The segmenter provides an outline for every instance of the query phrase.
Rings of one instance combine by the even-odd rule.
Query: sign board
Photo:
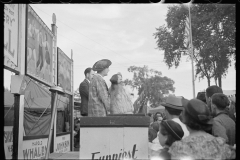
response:
[[[32,8],[28,5],[27,14],[27,20],[26,35],[27,39],[26,64],[26,74],[42,82],[51,86],[52,86],[53,80],[52,61],[53,63],[53,34],[49,28],[46,25],[39,17]]]
[[[41,138],[43,139],[28,140],[24,140],[23,143],[22,147],[23,157],[25,159],[44,159],[45,157],[45,155],[47,151],[47,144],[48,138]]]
[[[106,128],[107,127],[101,128],[97,127],[95,128],[80,128],[80,150],[79,155],[80,159],[125,159],[148,159],[148,128],[137,128],[133,127],[115,128],[116,127]]]
[[[146,122],[150,119],[144,116],[142,121],[139,117],[95,117],[93,118],[89,117],[85,117],[80,119],[80,144],[79,159],[148,159],[148,126]]]
[[[57,72],[58,70],[57,79],[57,83],[58,83],[60,87],[62,87],[65,91],[72,92],[71,86],[72,78],[71,80],[72,74],[71,68],[72,64],[72,60],[59,48],[57,48]]]
[[[57,144],[55,149],[55,153],[62,153],[69,152],[70,150],[70,134],[66,135],[56,137],[56,144]]]
[[[18,40],[19,24],[18,20],[19,12],[19,5],[17,4],[4,4],[4,65],[12,69],[17,69],[18,67]]]
[[[13,143],[13,126],[4,126],[4,144],[5,158],[8,159],[12,159],[12,155]]]

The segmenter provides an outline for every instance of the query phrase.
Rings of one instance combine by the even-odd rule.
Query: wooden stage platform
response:
[[[79,159],[79,151],[71,151],[73,152],[61,153],[52,153],[49,155],[49,159],[51,160],[60,159],[77,159],[75,160]]]

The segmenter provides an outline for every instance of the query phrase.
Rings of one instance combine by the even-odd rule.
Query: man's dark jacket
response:
[[[81,98],[81,106],[80,110],[82,115],[88,115],[88,107],[89,91],[89,84],[88,80],[85,79],[80,85],[79,90],[79,91]]]

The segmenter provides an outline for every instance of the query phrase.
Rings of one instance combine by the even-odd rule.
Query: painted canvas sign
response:
[[[65,90],[69,92],[72,92],[71,88],[71,84],[72,80],[71,82],[72,73],[71,75],[72,71],[71,73],[72,60],[59,48],[57,48],[58,60],[58,78],[57,82],[59,85],[60,86]]]
[[[18,35],[19,25],[18,20],[19,12],[18,14],[19,9],[19,5],[17,4],[4,4],[4,65],[13,69],[17,69],[18,65]]]
[[[12,155],[13,143],[13,127],[11,126],[4,126],[4,144],[5,158],[8,159],[12,159]]]
[[[23,154],[23,159],[44,159],[47,151],[47,140],[49,139],[45,138],[43,139],[27,140],[23,141],[23,145],[21,146],[23,146],[22,150]]]
[[[57,142],[55,150],[56,153],[64,153],[70,151],[70,134],[66,135],[56,137],[56,142]]]
[[[53,75],[52,66],[53,38],[53,34],[49,29],[38,16],[32,8],[28,5],[27,14],[27,41],[26,62],[26,73],[30,76],[36,78],[36,79],[49,85],[52,85],[52,79]]]

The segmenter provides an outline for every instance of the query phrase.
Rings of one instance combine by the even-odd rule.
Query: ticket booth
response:
[[[145,116],[129,115],[114,115],[116,116],[100,117],[82,117],[80,121],[80,142],[79,159],[140,159],[148,159],[148,129],[150,118]]]

